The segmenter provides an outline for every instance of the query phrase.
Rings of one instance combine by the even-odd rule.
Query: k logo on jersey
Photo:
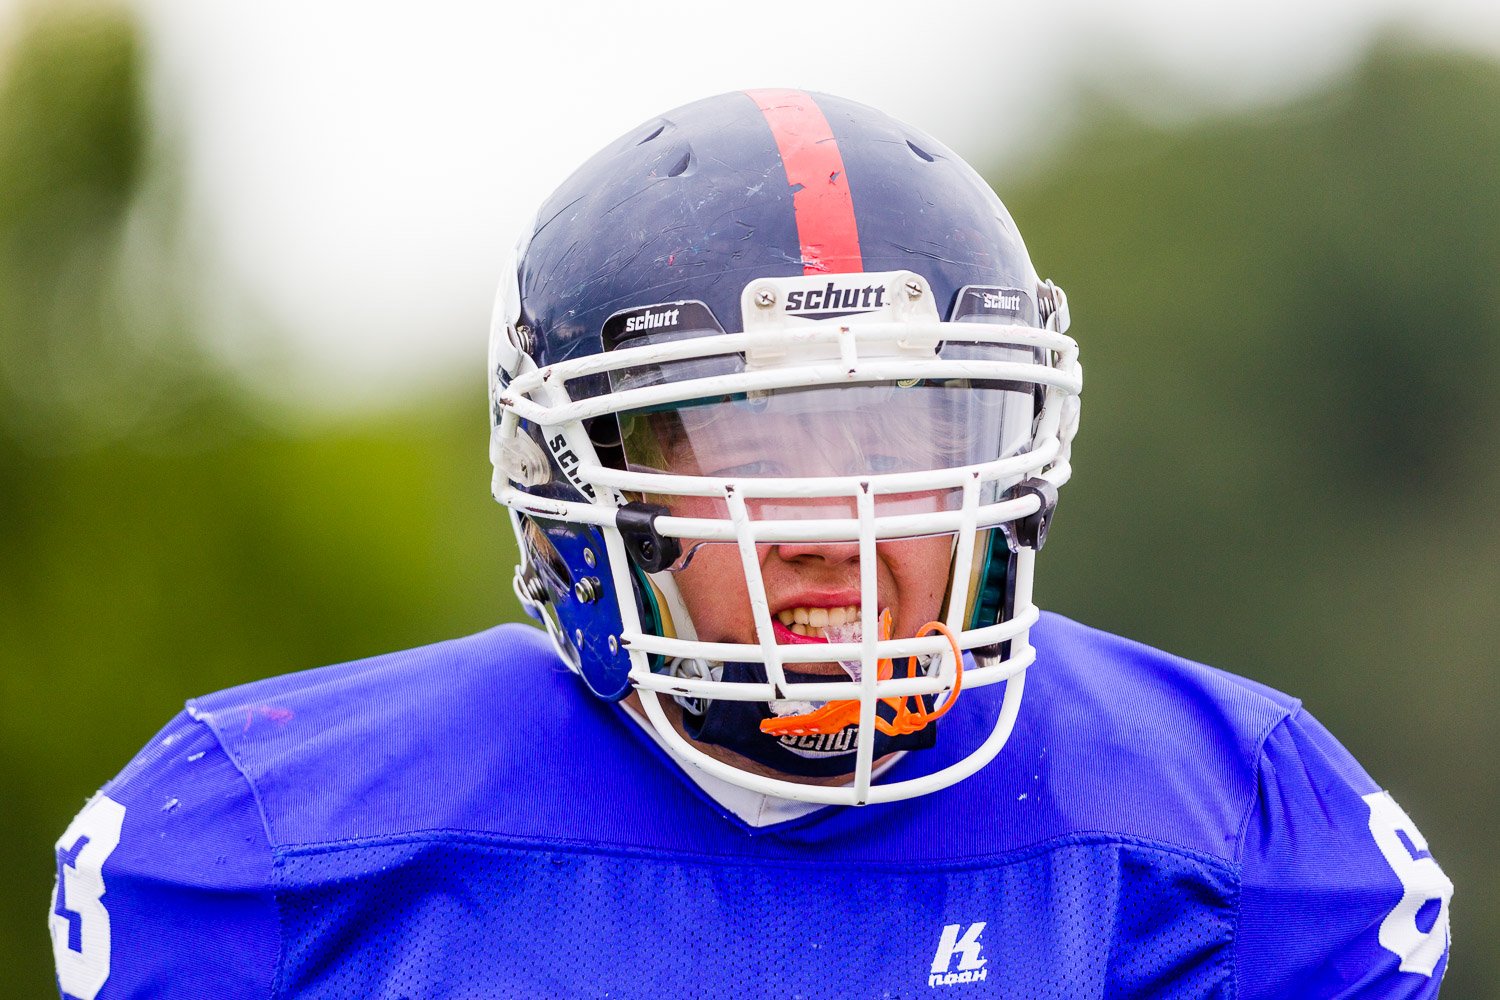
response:
[[[983,981],[987,976],[986,959],[980,957],[981,945],[979,937],[986,925],[985,921],[971,924],[960,936],[961,924],[945,925],[928,975],[928,985],[934,987],[961,983]],[[955,955],[960,956],[956,970],[950,972],[950,966]]]

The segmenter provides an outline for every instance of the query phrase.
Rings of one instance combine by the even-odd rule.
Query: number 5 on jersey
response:
[[[126,807],[100,794],[83,809],[57,843],[58,873],[49,920],[59,984],[64,993],[79,1000],[93,1000],[110,975],[110,919],[102,900],[106,892],[101,867],[118,845]]]

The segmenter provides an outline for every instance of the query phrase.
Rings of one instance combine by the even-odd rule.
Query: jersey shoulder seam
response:
[[[1248,832],[1262,788],[1265,757],[1265,745],[1272,734],[1302,713],[1303,709],[1301,699],[1294,699],[1282,714],[1266,725],[1256,739],[1253,762],[1254,780],[1239,825],[1233,860],[1237,867],[1242,864],[1244,847]]]
[[[245,783],[254,802],[266,841],[272,867],[271,877],[267,885],[276,923],[277,955],[267,1000],[273,1000],[280,995],[280,986],[287,955],[287,946],[283,929],[280,895],[276,887],[276,872],[281,868],[281,861],[272,827],[259,788],[212,722],[210,713],[200,712],[194,699],[185,704],[185,712],[197,723],[204,726]]]
[[[1248,832],[1261,791],[1265,758],[1265,744],[1277,729],[1286,725],[1303,711],[1301,699],[1294,699],[1282,714],[1263,728],[1255,743],[1254,766],[1254,782],[1239,827],[1234,854],[1234,865],[1236,872],[1234,900],[1234,916],[1231,926],[1231,938],[1229,951],[1231,988],[1235,997],[1240,997],[1239,956],[1239,941],[1242,928],[1243,851]]]

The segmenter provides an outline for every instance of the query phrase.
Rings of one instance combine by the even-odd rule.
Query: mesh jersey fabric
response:
[[[611,706],[590,698],[531,627],[506,625],[466,639],[251,684],[194,701],[102,794],[124,807],[119,845],[102,863],[111,963],[97,1000],[165,995],[263,998],[883,996],[1127,997],[1418,997],[1436,994],[1447,952],[1430,973],[1400,971],[1401,956],[1381,943],[1382,926],[1408,893],[1371,834],[1373,781],[1294,700],[1253,683],[1046,614],[1032,634],[1038,653],[1012,743],[975,777],[926,797],[857,809],[826,808],[777,826],[750,828],[719,807]],[[891,781],[944,765],[988,732],[1001,690],[968,691],[940,727],[938,747],[897,762]]]

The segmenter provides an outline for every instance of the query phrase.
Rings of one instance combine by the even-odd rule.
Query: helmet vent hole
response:
[[[693,159],[691,150],[687,150],[667,172],[667,177],[676,177],[681,175],[687,171],[691,165]]]
[[[933,162],[935,157],[908,139],[907,144],[911,151],[919,158],[928,162]]]
[[[665,130],[665,125],[659,125],[650,133],[638,141],[636,145],[642,145],[658,137]]]

